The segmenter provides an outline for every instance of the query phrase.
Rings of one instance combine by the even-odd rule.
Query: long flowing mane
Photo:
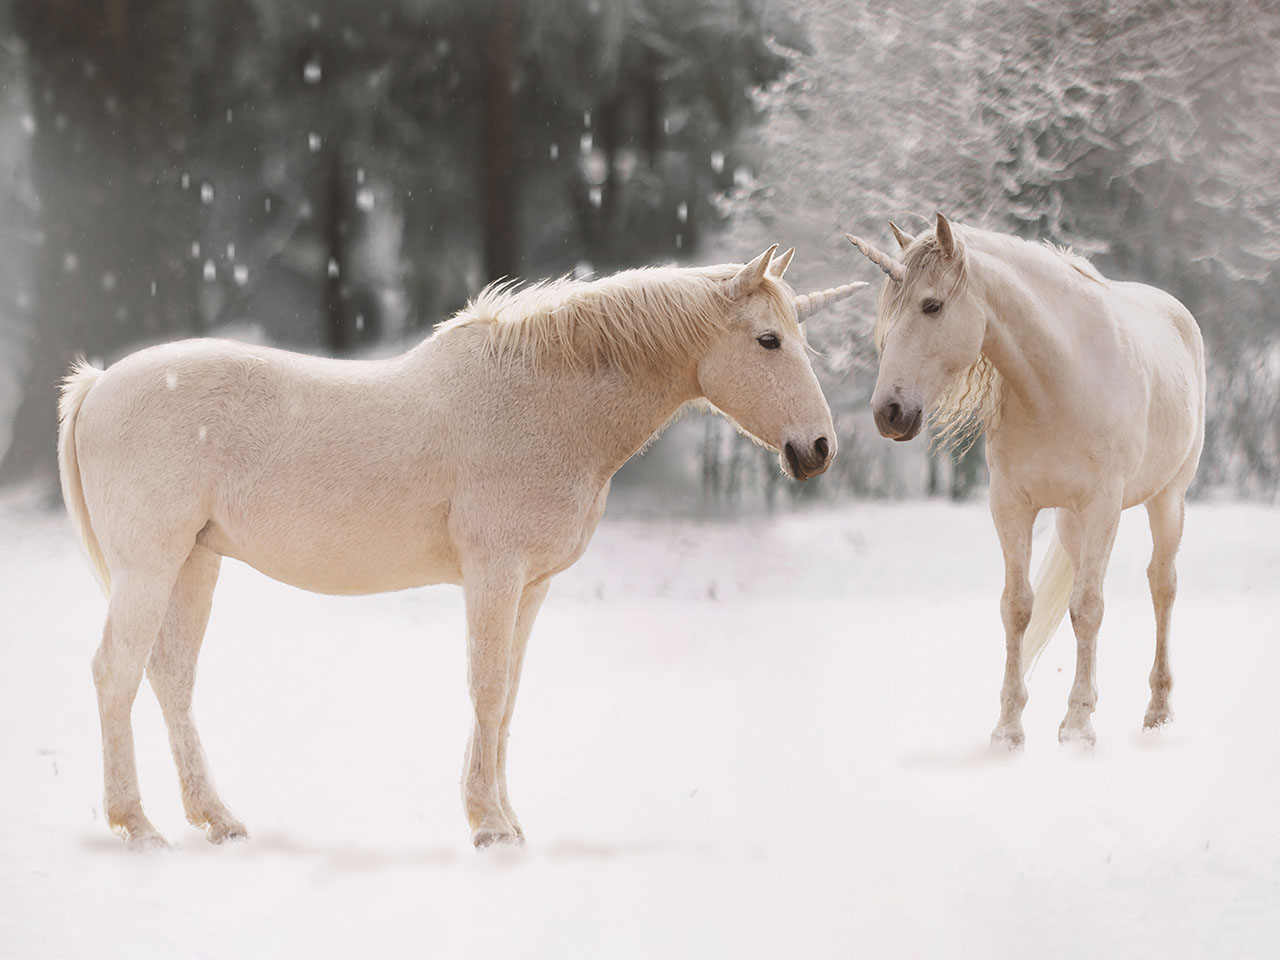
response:
[[[943,392],[929,412],[935,443],[941,449],[951,449],[958,455],[967,450],[980,435],[998,424],[1004,400],[1004,379],[985,355],[980,353],[978,360],[961,372]],[[914,277],[936,277],[935,284],[947,300],[963,295],[970,281],[969,258],[962,255],[950,260],[944,257],[933,234],[923,235],[910,244],[900,258],[906,269],[907,282],[899,283],[888,280],[882,286],[874,335],[877,349],[882,349],[891,324],[888,318],[902,310]],[[953,225],[958,251],[962,254],[967,243],[1017,265],[1033,270],[1068,270],[1105,286],[1107,281],[1088,260],[1068,248],[1048,242],[1037,244],[1013,236]]]
[[[726,323],[729,304],[721,282],[734,276],[740,266],[729,264],[702,268],[653,267],[628,270],[595,280],[556,279],[522,286],[501,282],[489,285],[453,318],[437,326],[437,336],[462,328],[484,328],[490,355],[500,360],[527,359],[535,364],[557,358],[576,367],[612,367],[630,374],[664,368],[702,353]],[[759,289],[773,300],[780,321],[798,327],[790,295],[785,285],[767,276]]]

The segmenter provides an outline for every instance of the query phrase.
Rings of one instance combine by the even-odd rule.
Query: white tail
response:
[[[78,414],[85,397],[104,371],[97,369],[82,358],[77,360],[63,382],[59,406],[60,427],[58,453],[61,484],[65,505],[79,539],[105,595],[110,596],[111,578],[97,538],[91,524],[84,496],[75,443],[75,428]]]
[[[1074,567],[1055,532],[1037,575],[1034,590],[1035,596],[1031,618],[1022,640],[1021,659],[1024,680],[1029,678],[1043,650],[1058,628],[1068,608],[1074,580]]]

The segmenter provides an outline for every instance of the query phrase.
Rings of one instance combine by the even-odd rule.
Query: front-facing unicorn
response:
[[[602,515],[611,475],[687,403],[705,399],[731,417],[744,432],[779,453],[783,471],[801,481],[824,472],[837,450],[830,412],[810,364],[800,320],[864,283],[797,297],[782,278],[792,253],[773,260],[774,247],[744,266],[637,269],[592,282],[558,281],[517,290],[489,288],[420,346],[399,357],[372,362],[323,359],[224,341],[191,339],[130,354],[105,372],[80,362],[63,387],[59,448],[64,500],[109,600],[104,636],[93,661],[103,739],[106,819],[133,846],[165,843],[140,806],[130,712],[145,667],[167,723],[187,818],[216,843],[247,834],[215,790],[190,710],[194,672],[222,556],[234,557],[285,583],[324,593],[359,594],[446,582],[464,586],[473,728],[463,779],[464,806],[476,846],[524,839],[506,794],[505,751],[526,642],[552,576],[579,559]]]
[[[890,224],[902,249],[901,262],[857,237],[847,238],[888,274],[880,293],[876,337],[882,360],[871,405],[879,432],[895,440],[910,440],[930,415],[943,441],[963,442],[985,428],[991,507],[1007,570],[1001,606],[1007,652],[1000,719],[991,738],[995,745],[1017,747],[1025,741],[1020,717],[1027,697],[1024,679],[1068,606],[1077,638],[1077,671],[1058,738],[1094,743],[1095,643],[1103,612],[1103,580],[1122,509],[1141,503],[1148,509],[1154,548],[1148,573],[1156,617],[1156,650],[1145,727],[1158,727],[1170,719],[1169,621],[1176,588],[1174,558],[1182,535],[1185,493],[1195,473],[1204,439],[1205,375],[1203,343],[1195,320],[1184,306],[1165,292],[1140,284],[1106,280],[1089,262],[1066,251],[984,231],[954,226],[939,214],[933,234],[914,239]],[[1034,593],[1029,578],[1033,521],[1041,508],[1057,508],[1057,533]]]

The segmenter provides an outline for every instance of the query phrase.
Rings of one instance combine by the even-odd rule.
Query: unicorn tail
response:
[[[1030,621],[1022,639],[1021,658],[1024,681],[1029,678],[1043,650],[1058,628],[1067,610],[1074,580],[1073,565],[1055,532],[1050,542],[1048,552],[1039,569],[1034,586],[1034,602]]]
[[[105,595],[110,596],[111,579],[109,570],[90,520],[84,494],[75,442],[75,428],[80,409],[85,398],[104,371],[95,368],[83,358],[78,358],[63,381],[59,405],[59,421],[58,459],[63,499],[75,530]]]

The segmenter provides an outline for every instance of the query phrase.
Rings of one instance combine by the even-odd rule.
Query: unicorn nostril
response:
[[[784,447],[784,455],[794,477],[802,480],[806,478],[806,473],[802,468],[800,460],[792,442],[787,442]]]
[[[885,408],[885,418],[890,425],[897,426],[900,421],[902,413],[902,407],[897,401],[890,401]]]
[[[829,453],[829,443],[825,437],[819,437],[815,442],[814,446],[817,456],[821,462],[825,462]]]

